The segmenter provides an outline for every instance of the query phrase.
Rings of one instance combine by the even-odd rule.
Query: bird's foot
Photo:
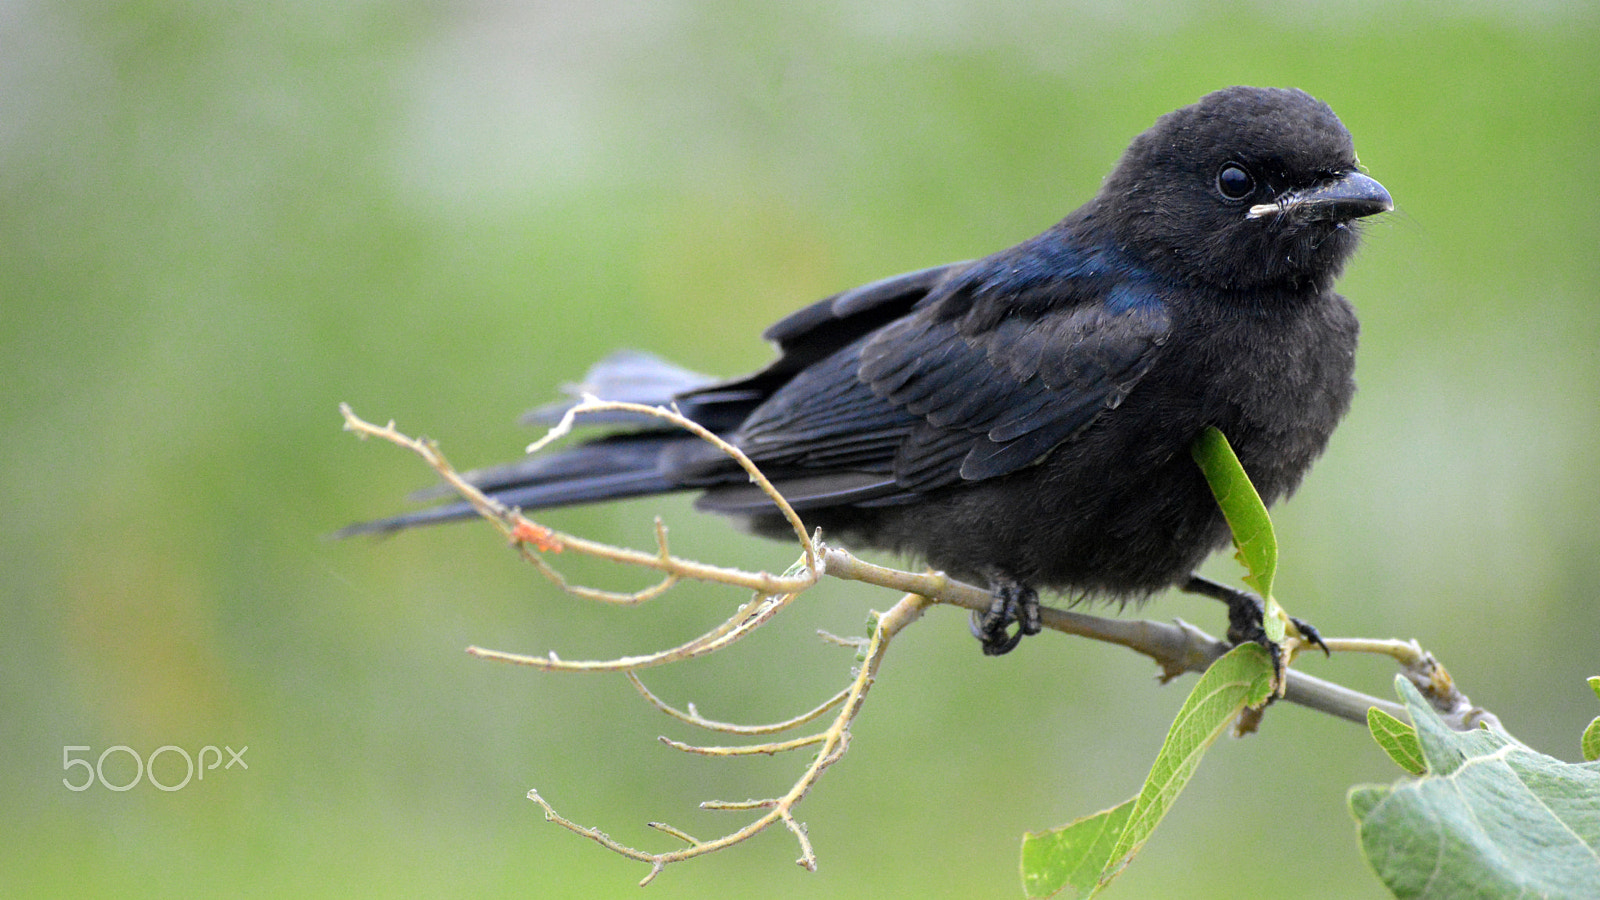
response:
[[[1234,645],[1248,641],[1260,644],[1275,652],[1264,625],[1265,607],[1260,598],[1253,594],[1240,591],[1228,599],[1229,609],[1229,627],[1226,637]],[[1327,655],[1332,655],[1319,631],[1309,622],[1294,616],[1288,616],[1289,621],[1301,641],[1307,646],[1314,646],[1320,649]]]
[[[1275,661],[1278,654],[1272,647],[1264,626],[1265,605],[1258,595],[1194,574],[1178,584],[1181,590],[1223,601],[1229,608],[1229,628],[1226,638],[1234,645],[1248,641],[1260,644],[1273,653]],[[1288,620],[1304,645],[1318,647],[1326,654],[1331,655],[1328,647],[1315,627],[1301,619],[1291,616]]]
[[[1225,587],[1220,598],[1229,605],[1229,626],[1226,637],[1233,646],[1250,641],[1268,650],[1273,668],[1275,686],[1283,686],[1288,664],[1283,655],[1285,645],[1272,640],[1264,627],[1265,604],[1256,594]],[[1320,647],[1326,655],[1331,655],[1318,630],[1308,622],[1289,615],[1289,622],[1304,645]]]
[[[988,610],[983,612],[974,611],[971,616],[971,633],[980,640],[984,655],[995,656],[1002,655],[1014,649],[1024,636],[1039,633],[1042,629],[1039,599],[1035,590],[1009,578],[997,577],[990,582],[994,598]],[[1015,631],[1010,630],[1014,623],[1017,627]]]

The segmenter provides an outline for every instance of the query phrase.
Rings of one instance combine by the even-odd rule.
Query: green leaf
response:
[[[1030,898],[1048,897],[1063,892],[1074,898],[1087,898],[1098,889],[1099,880],[1134,807],[1136,798],[1131,798],[1121,804],[1052,831],[1024,834],[1021,861],[1025,895]]]
[[[1274,671],[1266,650],[1257,644],[1244,644],[1229,651],[1208,668],[1178,713],[1147,778],[1118,845],[1118,871],[1141,848],[1192,775],[1204,753],[1247,706],[1256,707],[1265,703],[1272,690]]]
[[[1052,831],[1024,836],[1022,862],[1024,887],[1029,897],[1046,897],[1068,889],[1073,898],[1093,896],[1133,860],[1190,779],[1204,753],[1245,707],[1264,704],[1271,690],[1273,671],[1269,656],[1261,646],[1253,643],[1237,646],[1206,669],[1178,713],[1138,796],[1116,807]]]
[[[1263,598],[1270,599],[1278,555],[1278,546],[1270,518],[1264,505],[1225,436],[1216,427],[1208,427],[1195,442],[1192,451],[1232,531],[1238,557],[1249,573],[1244,579]]]
[[[1427,771],[1415,730],[1405,722],[1374,707],[1368,709],[1367,719],[1370,731],[1378,744],[1398,766],[1415,775],[1421,775]]]
[[[1587,727],[1583,733],[1580,744],[1584,760],[1593,761],[1600,759],[1600,717],[1596,717]],[[1590,677],[1587,681],[1598,697],[1600,697],[1600,677]]]
[[[1390,785],[1352,788],[1347,801],[1358,822],[1363,851],[1372,867],[1396,896],[1407,898],[1502,897],[1593,898],[1600,883],[1600,763],[1568,764],[1536,752],[1499,730],[1452,731],[1407,680],[1397,676],[1397,688],[1412,717],[1428,775]]]

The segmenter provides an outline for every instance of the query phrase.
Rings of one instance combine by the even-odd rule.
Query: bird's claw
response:
[[[1326,656],[1331,657],[1331,651],[1321,636],[1319,631],[1311,624],[1297,617],[1290,616],[1290,620],[1303,642],[1309,646],[1315,646],[1322,650]]]
[[[1038,634],[1043,628],[1038,595],[1032,588],[1007,579],[997,579],[992,587],[994,598],[988,610],[983,612],[974,611],[971,616],[970,628],[972,633],[980,641],[984,655],[996,656],[1008,653],[1018,645],[1024,635]],[[1015,631],[1009,630],[1012,624],[1018,625]]]

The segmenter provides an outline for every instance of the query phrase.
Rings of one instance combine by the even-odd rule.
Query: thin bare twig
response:
[[[796,512],[765,475],[744,452],[697,422],[684,416],[674,408],[615,401],[605,401],[590,395],[584,395],[579,402],[565,412],[559,422],[543,437],[529,445],[525,452],[533,455],[559,438],[569,434],[578,416],[601,412],[627,412],[661,419],[693,434],[713,446],[744,469],[751,481],[770,498],[794,531],[805,553],[807,568],[816,568],[816,553],[810,537]]]
[[[527,547],[543,552],[569,551],[625,565],[655,570],[679,578],[740,586],[765,595],[796,593],[814,584],[818,577],[814,563],[814,547],[796,517],[797,533],[807,550],[808,564],[787,577],[707,565],[671,555],[658,547],[657,553],[648,553],[585,539],[542,526],[484,494],[451,467],[433,441],[412,438],[398,431],[392,421],[386,426],[376,426],[357,417],[346,403],[339,407],[345,419],[345,429],[363,437],[378,437],[416,453],[487,520],[528,556]],[[602,404],[591,407],[575,406],[568,416],[578,411],[603,411],[617,408],[657,415],[677,424],[698,426],[672,411],[632,404]],[[658,531],[658,541],[664,541],[664,531]]]
[[[630,671],[624,675],[640,694],[654,707],[668,716],[703,729],[728,734],[752,736],[777,733],[803,725],[822,717],[828,711],[847,699],[849,692],[848,686],[808,712],[780,722],[757,725],[739,725],[706,719],[699,714],[693,704],[689,704],[687,712],[677,710],[664,702],[646,687],[635,673]]]
[[[757,595],[737,610],[734,615],[716,627],[678,646],[647,654],[603,660],[563,661],[552,652],[542,657],[469,646],[467,652],[476,657],[538,668],[547,671],[572,672],[631,672],[668,663],[682,661],[714,653],[746,636],[771,619],[797,597],[798,592],[780,595]]]

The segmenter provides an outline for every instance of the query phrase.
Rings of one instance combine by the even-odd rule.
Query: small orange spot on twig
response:
[[[563,547],[552,529],[533,522],[525,518],[519,517],[511,535],[513,542],[531,544],[540,552],[561,552]]]

